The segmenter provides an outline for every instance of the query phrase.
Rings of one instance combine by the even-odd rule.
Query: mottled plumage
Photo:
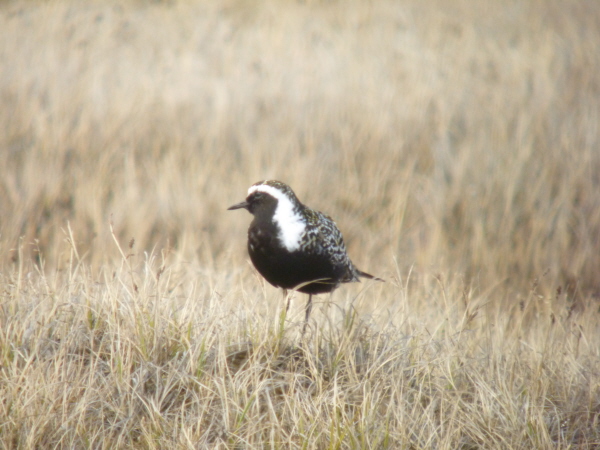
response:
[[[278,181],[268,180],[256,183],[249,188],[246,200],[229,208],[230,210],[244,208],[255,216],[248,230],[248,252],[255,267],[268,282],[275,286],[285,289],[293,289],[309,294],[306,316],[307,321],[310,313],[312,294],[331,292],[342,283],[359,281],[359,276],[379,280],[371,275],[357,269],[348,257],[342,235],[332,218],[301,203],[288,185]]]

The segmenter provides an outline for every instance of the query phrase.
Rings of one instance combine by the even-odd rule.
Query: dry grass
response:
[[[0,448],[346,448],[463,449],[600,448],[600,275],[600,9],[594,1],[527,1],[337,2],[60,2],[0,2]],[[304,296],[297,295],[290,316],[283,316],[281,295],[255,275],[244,251],[247,215],[225,211],[254,181],[273,177],[288,182],[305,202],[336,217],[357,266],[389,281],[345,286],[331,297],[321,296],[307,338],[299,338]]]

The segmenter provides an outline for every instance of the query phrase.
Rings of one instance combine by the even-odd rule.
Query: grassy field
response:
[[[547,449],[600,449],[600,7],[594,0],[422,1],[140,1],[0,1],[0,448],[90,448]],[[244,247],[250,215],[225,209],[244,198],[248,185],[270,177],[290,183],[302,201],[335,217],[357,267],[386,279],[386,283],[363,281],[317,297],[307,336],[301,337],[305,295],[295,294],[287,317],[282,296],[253,270]]]

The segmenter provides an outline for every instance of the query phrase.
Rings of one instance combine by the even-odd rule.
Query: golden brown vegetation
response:
[[[600,7],[586,0],[346,2],[240,1],[90,2],[0,2],[0,448],[343,448],[464,449],[599,448],[600,441]],[[244,233],[251,217],[227,213],[226,207],[242,199],[250,183],[272,177],[290,183],[302,201],[335,217],[357,266],[389,281],[346,285],[331,297],[321,295],[306,338],[299,338],[304,296],[296,295],[290,315],[283,315],[281,294],[263,282],[247,262]]]

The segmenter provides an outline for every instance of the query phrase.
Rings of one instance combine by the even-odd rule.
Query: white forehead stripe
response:
[[[278,228],[278,238],[284,247],[289,251],[295,251],[300,247],[301,239],[306,227],[301,215],[294,211],[294,205],[287,196],[283,192],[276,188],[268,185],[263,184],[249,187],[248,195],[257,192],[263,192],[270,195],[278,200],[277,205],[273,219]]]

